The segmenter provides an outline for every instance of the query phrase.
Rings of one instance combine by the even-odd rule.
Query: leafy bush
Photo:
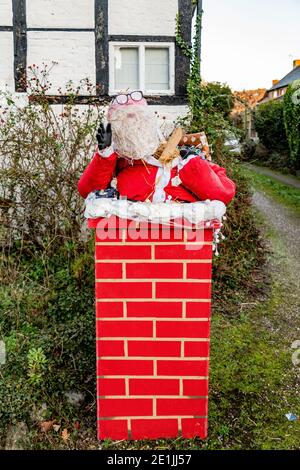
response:
[[[263,290],[257,279],[254,285],[253,278],[258,276],[258,271],[262,270],[265,260],[265,244],[258,228],[251,201],[252,193],[250,186],[249,179],[245,176],[238,160],[234,158],[220,146],[215,153],[215,162],[225,168],[228,176],[236,183],[236,196],[227,208],[226,220],[222,232],[225,236],[225,240],[220,244],[220,257],[214,257],[213,264],[213,300],[215,309],[231,316],[239,314],[235,308],[248,294],[256,295]]]
[[[186,125],[188,125],[190,132],[196,132],[200,130],[204,130],[208,137],[210,143],[213,148],[221,138],[224,141],[228,132],[237,133],[233,127],[229,117],[234,105],[234,100],[233,95],[230,89],[227,85],[219,83],[210,83],[204,84],[201,82],[196,82],[190,79],[188,86],[189,114],[187,118]]]
[[[102,119],[102,113],[95,104],[88,104],[82,112],[74,103],[81,89],[68,86],[68,95],[65,105],[50,106],[46,94],[50,84],[45,75],[43,80],[37,70],[32,69],[33,77],[28,81],[29,99],[27,105],[21,106],[8,94],[2,94],[2,100],[8,103],[1,111],[0,146],[0,175],[1,179],[0,196],[0,205],[2,222],[5,228],[2,234],[8,244],[12,244],[15,239],[19,239],[21,244],[33,244],[50,253],[67,240],[78,240],[82,225],[81,216],[83,208],[83,201],[77,193],[77,180],[91,157],[95,143],[94,135],[97,122]],[[89,90],[90,84],[86,79],[84,84]]]
[[[30,94],[28,103],[22,107],[9,94],[1,97],[8,104],[1,108],[0,148],[1,162],[0,168],[1,176],[0,199],[2,225],[1,229],[0,300],[0,338],[6,345],[6,364],[1,366],[0,383],[0,446],[4,444],[8,426],[17,422],[26,422],[30,431],[38,430],[41,420],[55,419],[62,425],[74,430],[73,420],[94,424],[95,380],[94,257],[93,236],[88,244],[83,231],[82,214],[84,203],[77,191],[77,181],[93,152],[97,122],[102,119],[102,113],[96,105],[89,103],[80,111],[75,103],[79,90],[69,85],[66,103],[62,106],[50,106],[46,94],[49,85],[36,77],[28,82]],[[84,399],[78,408],[67,401],[66,393],[70,391],[82,392]],[[43,416],[37,417],[36,411],[43,406]]]
[[[293,173],[293,169],[290,164],[289,153],[273,151],[268,153],[264,147],[258,146],[255,153],[255,158],[258,163],[262,166],[266,166],[271,168],[275,170],[279,170],[282,172]]]
[[[260,105],[254,115],[254,122],[257,133],[261,143],[270,151],[284,152],[288,152],[288,144],[284,124],[284,106],[283,101],[270,101]]]
[[[26,422],[31,433],[37,429],[41,422],[53,419],[69,429],[73,428],[75,418],[82,423],[94,423],[95,411],[94,407],[95,395],[95,349],[94,276],[93,243],[81,247],[82,252],[69,245],[58,247],[56,253],[43,262],[39,256],[10,256],[1,264],[1,276],[2,280],[0,294],[1,311],[0,322],[0,337],[5,343],[7,352],[5,365],[1,365],[0,384],[0,447],[5,444],[5,438],[8,426],[18,422]],[[77,407],[67,401],[66,394],[72,390],[83,395],[83,401]],[[36,410],[44,409],[42,416]]]
[[[291,166],[296,170],[300,169],[300,79],[291,84],[288,88],[284,98],[284,121],[286,133],[290,151],[290,158]]]
[[[246,161],[250,161],[254,159],[256,151],[257,144],[256,143],[253,139],[248,139],[244,141],[242,145],[242,150],[241,155],[243,160]]]

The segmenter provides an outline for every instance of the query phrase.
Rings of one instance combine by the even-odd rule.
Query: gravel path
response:
[[[294,259],[295,268],[298,265],[298,273],[300,278],[300,218],[291,211],[273,200],[264,194],[256,191],[253,196],[253,203],[257,208],[265,217],[268,223],[277,233],[284,243],[286,249],[286,253],[289,257]]]
[[[280,295],[276,304],[276,322],[269,325],[270,329],[275,330],[286,339],[287,344],[300,339],[300,217],[292,211],[286,208],[261,192],[255,192],[253,196],[253,204],[263,216],[267,227],[272,231],[271,236],[268,236],[274,255],[270,261],[270,269],[273,280],[279,289]]]
[[[256,172],[263,175],[268,176],[281,182],[290,186],[292,186],[298,189],[300,189],[300,182],[299,178],[288,175],[282,174],[265,167],[261,167],[254,165],[250,164],[246,164],[245,167],[255,171]]]

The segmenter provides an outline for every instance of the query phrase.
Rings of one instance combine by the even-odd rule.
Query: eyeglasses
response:
[[[134,91],[128,94],[120,94],[112,97],[112,104],[116,102],[117,103],[121,105],[123,105],[127,104],[129,98],[129,96],[132,100],[137,102],[142,100],[143,99],[143,95],[142,91]]]

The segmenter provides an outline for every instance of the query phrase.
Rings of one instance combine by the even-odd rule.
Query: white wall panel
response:
[[[59,86],[65,91],[65,85],[70,79],[77,85],[80,79],[89,78],[94,86],[95,84],[95,45],[94,34],[91,32],[38,32],[28,31],[28,44],[27,65],[37,64],[41,68],[43,63],[51,65],[52,61],[59,62],[53,68],[50,75],[50,81],[53,85],[49,93],[56,94]]]
[[[171,134],[174,129],[175,123],[178,120],[176,119],[185,117],[188,113],[188,106],[184,105],[151,105],[150,107],[153,112],[157,112],[157,115],[160,128],[164,136],[167,137]]]
[[[0,49],[1,53],[0,68],[0,89],[6,86],[10,87],[14,87],[14,74],[13,61],[14,55],[13,36],[13,32],[0,32]]]
[[[109,7],[108,11],[109,21],[109,34],[118,35],[150,35],[171,36],[175,36],[175,20],[178,9],[178,0],[108,0]]]
[[[0,0],[0,25],[3,26],[12,26],[12,0]]]
[[[62,28],[94,28],[94,0],[27,0],[27,27]]]
[[[29,94],[23,93],[18,93],[14,91],[14,88],[9,88],[9,87],[5,90],[9,92],[9,98],[10,96],[13,100],[16,106],[21,108],[27,106],[29,102],[28,95]],[[3,110],[4,111],[9,106],[5,97],[4,95],[0,96],[0,106],[3,108],[0,108],[0,117]]]

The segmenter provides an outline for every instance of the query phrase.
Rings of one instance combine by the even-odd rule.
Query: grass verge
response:
[[[265,193],[273,198],[274,200],[288,208],[289,208],[295,211],[300,215],[300,190],[291,186],[282,183],[274,178],[260,174],[248,168],[243,167],[242,171],[247,178],[251,181],[252,186],[256,189]]]

